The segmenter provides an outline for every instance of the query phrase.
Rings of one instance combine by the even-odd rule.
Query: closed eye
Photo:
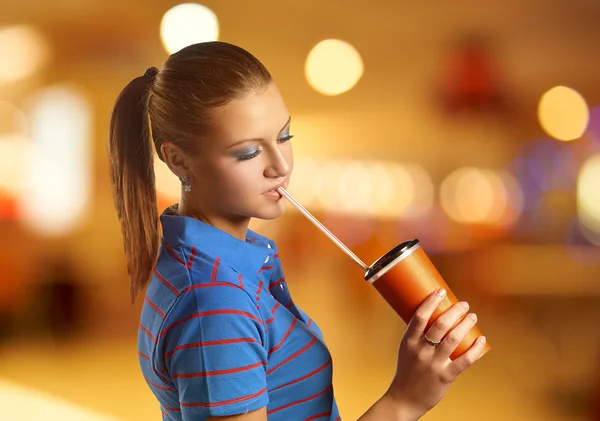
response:
[[[290,140],[295,136],[293,135],[287,135],[285,136],[281,137],[277,140],[281,143],[284,143]]]

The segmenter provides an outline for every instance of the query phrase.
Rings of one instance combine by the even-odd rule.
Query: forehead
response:
[[[217,109],[214,114],[215,122],[214,133],[219,141],[226,145],[243,139],[264,138],[270,138],[277,135],[289,118],[289,114],[282,97],[275,83],[271,83],[266,89],[248,94]]]

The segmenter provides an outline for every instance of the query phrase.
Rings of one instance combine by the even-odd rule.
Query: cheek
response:
[[[238,198],[252,192],[255,186],[259,185],[259,181],[257,178],[257,171],[259,171],[255,162],[248,162],[241,164],[233,164],[221,169],[219,173],[220,187],[225,190],[236,195]]]

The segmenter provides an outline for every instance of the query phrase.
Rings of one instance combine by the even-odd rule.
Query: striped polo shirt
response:
[[[164,420],[202,421],[212,416],[229,416],[255,410],[266,406],[269,421],[339,421],[340,417],[334,397],[332,382],[332,361],[319,327],[292,300],[282,271],[276,244],[248,229],[246,241],[242,241],[218,229],[193,218],[176,215],[170,208],[161,215],[163,236],[158,260],[146,293],[140,321],[138,341],[139,360],[146,382],[159,401]]]

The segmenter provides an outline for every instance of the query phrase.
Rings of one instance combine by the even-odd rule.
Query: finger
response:
[[[477,322],[477,316],[473,312],[466,317],[447,334],[437,349],[436,353],[440,358],[445,359],[449,358],[456,348]]]
[[[415,313],[411,319],[407,328],[406,334],[420,338],[421,338],[429,320],[436,309],[446,296],[446,292],[444,289],[440,289],[433,292],[420,304]]]
[[[472,365],[480,356],[483,351],[485,345],[486,339],[484,336],[480,336],[474,343],[467,351],[448,365],[448,374],[450,377],[450,382],[454,379],[461,373],[466,369]]]
[[[468,311],[469,307],[468,303],[464,302],[460,302],[455,304],[449,309],[437,318],[427,331],[426,334],[428,338],[434,341],[441,341],[444,337],[463,315]]]

